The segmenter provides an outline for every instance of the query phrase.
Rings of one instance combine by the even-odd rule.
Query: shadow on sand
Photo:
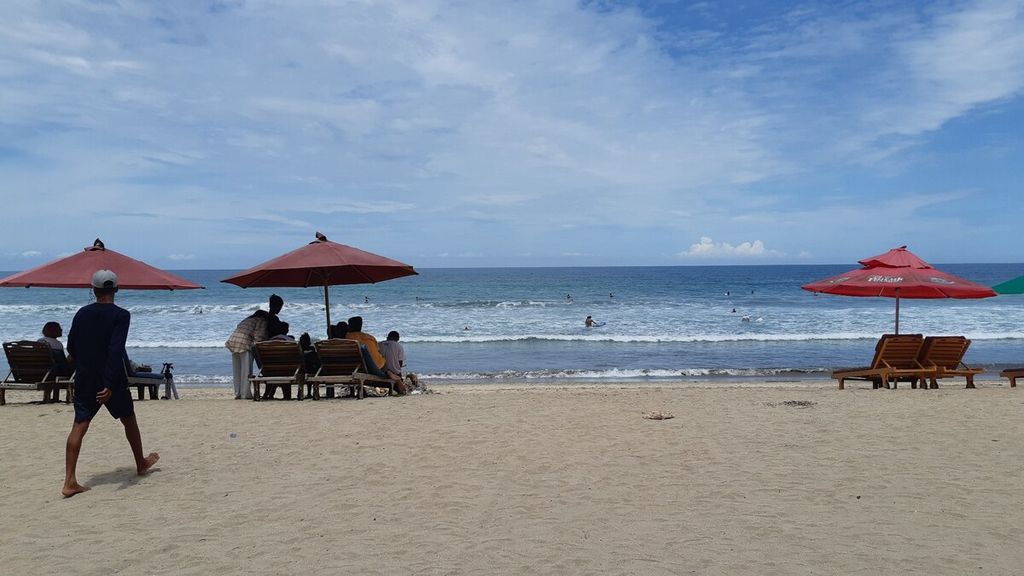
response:
[[[111,471],[92,476],[83,484],[90,487],[105,485],[119,484],[118,490],[129,488],[139,483],[146,476],[138,476],[135,468],[131,467],[124,467]],[[155,467],[149,470],[148,475],[159,471],[159,467]]]

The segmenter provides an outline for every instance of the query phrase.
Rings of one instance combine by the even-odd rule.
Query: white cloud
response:
[[[194,254],[196,264],[229,267],[251,254],[281,251],[321,230],[334,239],[359,229],[372,238],[387,238],[386,253],[402,259],[403,253],[465,255],[466,248],[527,263],[570,256],[561,250],[582,247],[590,259],[631,264],[639,252],[672,263],[674,250],[651,251],[680,237],[758,238],[738,244],[703,242],[680,254],[692,258],[764,258],[799,253],[802,246],[815,246],[815,258],[829,258],[838,240],[808,241],[807,237],[828,238],[826,213],[860,217],[882,200],[913,218],[943,209],[922,199],[936,190],[851,193],[843,203],[812,186],[868,163],[893,162],[887,177],[934,162],[923,149],[933,132],[1018,99],[1024,87],[1024,10],[1020,1],[968,1],[921,6],[886,0],[862,9],[850,3],[782,3],[747,22],[734,22],[713,2],[691,10],[662,10],[622,3],[524,0],[512,11],[502,3],[419,0],[277,2],[224,3],[215,11],[196,3],[12,3],[0,32],[3,197],[31,189],[36,202],[5,205],[9,236],[31,244],[11,245],[11,263],[31,247],[51,254],[80,246],[82,238],[120,234],[122,245],[143,234],[139,258]],[[39,242],[34,231],[55,218],[64,223],[61,237]],[[987,173],[1011,172],[1018,144],[1007,135],[1008,159]],[[956,187],[976,187],[970,175],[957,174]],[[968,146],[989,136],[967,134],[957,145]],[[101,208],[113,205],[146,218]]]
[[[924,32],[921,36],[896,45],[896,53],[900,55],[910,76],[904,86],[911,89],[893,110],[877,119],[889,125],[889,130],[903,134],[916,134],[937,129],[951,119],[961,116],[974,107],[1019,94],[1024,87],[1024,3],[1017,1],[980,1],[948,14],[939,15],[933,28]]]
[[[170,254],[166,257],[173,261],[186,261],[195,259],[195,254]]]
[[[725,242],[716,243],[709,237],[703,236],[698,243],[693,244],[686,250],[677,254],[678,257],[709,258],[736,257],[745,258],[778,257],[784,255],[778,251],[766,249],[762,240],[755,240],[751,242],[745,242],[735,245]]]
[[[37,250],[29,250],[21,253],[21,256],[27,258],[34,258],[42,255],[43,253]]]

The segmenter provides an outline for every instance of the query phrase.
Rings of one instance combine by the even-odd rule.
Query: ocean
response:
[[[818,295],[801,290],[800,285],[851,269],[851,265],[425,269],[419,275],[373,285],[331,287],[331,321],[362,315],[366,331],[383,340],[389,330],[397,330],[406,349],[409,369],[436,383],[532,381],[710,380],[715,381],[825,379],[834,367],[862,365],[869,361],[879,334],[893,331],[894,299]],[[322,289],[243,289],[219,282],[235,270],[182,270],[175,273],[204,285],[204,291],[121,291],[116,300],[133,314],[128,349],[133,360],[154,364],[173,361],[178,385],[230,384],[231,359],[223,343],[238,322],[277,293],[286,300],[281,316],[295,336],[308,331],[316,340],[326,335]],[[994,370],[1024,363],[1024,296],[1002,296],[979,300],[901,300],[901,333],[964,334],[973,340],[967,362]],[[66,333],[76,310],[92,300],[86,289],[0,288],[0,337],[5,341],[38,338],[45,321],[60,321]],[[1024,264],[950,264],[938,268],[990,286],[1024,273]],[[583,322],[589,314],[602,326],[587,328]]]

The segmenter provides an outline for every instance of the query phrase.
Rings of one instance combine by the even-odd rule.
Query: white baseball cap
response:
[[[116,274],[110,270],[102,269],[97,271],[92,275],[91,284],[94,288],[118,288],[118,279]]]

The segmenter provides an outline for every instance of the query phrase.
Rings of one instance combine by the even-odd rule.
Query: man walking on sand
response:
[[[130,323],[130,312],[114,304],[114,296],[118,289],[116,274],[109,270],[97,270],[90,281],[97,301],[80,309],[74,317],[68,336],[68,353],[75,361],[76,369],[74,406],[75,410],[74,424],[66,442],[66,476],[62,491],[65,498],[87,491],[90,487],[80,485],[76,478],[76,467],[83,440],[92,420],[102,404],[115,419],[120,419],[133,453],[138,475],[148,474],[160,457],[154,452],[144,456],[141,435],[134,412],[133,402],[128,388],[124,364],[126,356],[125,345]]]

